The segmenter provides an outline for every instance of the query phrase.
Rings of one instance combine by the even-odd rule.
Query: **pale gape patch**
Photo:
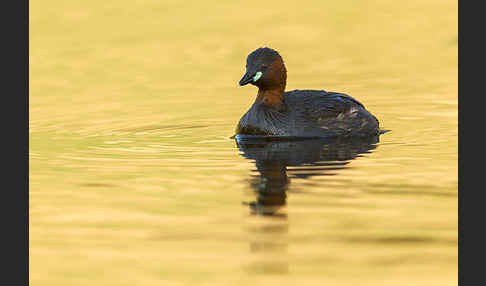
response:
[[[262,72],[260,71],[258,71],[253,78],[253,82],[255,82],[259,79],[261,78],[262,74]]]

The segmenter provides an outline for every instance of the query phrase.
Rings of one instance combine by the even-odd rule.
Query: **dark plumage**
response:
[[[240,120],[236,130],[236,134],[295,137],[358,136],[375,135],[379,133],[379,124],[377,119],[370,113],[365,108],[360,102],[348,95],[334,92],[327,92],[323,90],[296,90],[285,92],[286,78],[286,69],[281,57],[275,50],[268,48],[260,48],[251,53],[247,59],[246,73],[240,81],[240,85],[251,83],[259,88],[256,100],[249,110]]]

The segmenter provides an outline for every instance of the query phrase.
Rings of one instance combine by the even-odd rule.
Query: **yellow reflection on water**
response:
[[[379,285],[457,285],[457,5],[455,1],[259,1],[66,1],[30,1],[30,278],[33,285],[275,285]],[[376,148],[353,159],[341,169],[319,171],[333,176],[291,177],[279,216],[260,216],[242,202],[259,201],[252,184],[261,183],[254,161],[246,159],[230,138],[241,115],[249,108],[256,94],[255,87],[236,85],[244,70],[247,53],[261,46],[269,46],[281,52],[288,70],[288,89],[321,89],[347,93],[361,101],[379,119],[382,127],[391,131],[381,136]],[[293,175],[308,172],[293,170]]]

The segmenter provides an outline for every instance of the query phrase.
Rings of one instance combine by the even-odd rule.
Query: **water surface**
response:
[[[457,285],[457,3],[453,1],[408,1],[404,3],[385,1],[247,1],[239,3],[215,1],[129,1],[44,1],[30,1],[30,280],[32,285],[349,285]],[[257,94],[253,86],[238,87],[237,83],[243,73],[247,53],[266,44],[282,53],[288,70],[288,89],[319,89],[347,93],[359,100],[379,119],[382,127],[391,131],[367,142],[308,141],[304,142],[238,142],[230,138],[241,115],[247,111]]]

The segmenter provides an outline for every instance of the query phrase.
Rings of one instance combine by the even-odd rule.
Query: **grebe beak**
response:
[[[242,86],[243,86],[253,81],[253,74],[248,72],[248,70],[244,75],[239,82],[239,85]]]

